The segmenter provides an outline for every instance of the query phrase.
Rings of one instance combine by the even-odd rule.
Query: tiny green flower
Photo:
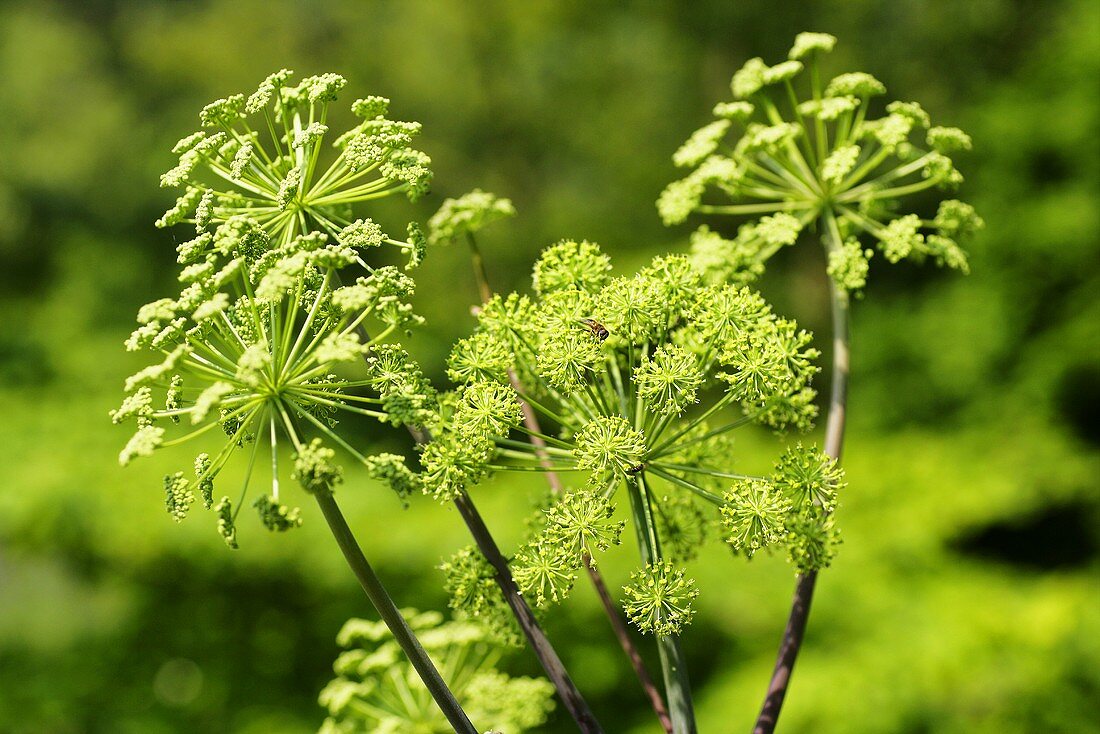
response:
[[[734,550],[751,559],[756,552],[780,541],[786,536],[786,518],[791,507],[784,497],[769,482],[760,480],[745,480],[735,485],[725,496],[725,504],[722,508],[723,523],[727,533],[726,540]]]
[[[521,548],[512,564],[513,575],[520,590],[524,595],[532,599],[538,608],[562,601],[569,594],[577,577],[575,570],[579,565],[579,558],[575,560],[567,554],[567,549],[553,543],[536,541]]]
[[[364,464],[369,476],[373,479],[385,482],[397,495],[403,502],[411,495],[424,491],[421,477],[408,468],[403,457],[398,455],[387,453],[382,453],[366,457]]]
[[[282,532],[300,526],[302,522],[299,508],[289,508],[268,495],[260,495],[253,504],[259,515],[262,523],[268,530]]]
[[[612,266],[609,258],[593,243],[587,241],[563,240],[545,250],[535,265],[533,275],[533,285],[536,292],[543,296],[552,292],[564,290],[580,290],[594,293],[609,282]]]
[[[626,521],[613,521],[614,507],[608,499],[599,493],[581,490],[577,490],[566,494],[546,511],[546,527],[545,534],[549,542],[568,550],[570,556],[579,559],[584,552],[605,551],[621,542],[620,537]]]
[[[495,571],[475,547],[466,547],[457,552],[447,561],[439,566],[445,577],[444,590],[449,595],[451,609],[485,628],[492,639],[501,645],[518,646],[522,644],[523,637],[495,580]]]
[[[588,423],[576,438],[576,454],[579,467],[591,472],[594,479],[600,481],[613,474],[625,474],[636,469],[641,464],[646,452],[645,438],[641,432],[634,429],[624,418],[617,416],[598,417]]]
[[[797,35],[793,46],[788,55],[790,59],[802,59],[815,53],[826,53],[831,52],[837,41],[836,37],[826,33],[802,32]]]
[[[836,548],[841,542],[840,535],[835,525],[835,515],[804,511],[795,513],[787,521],[788,535],[788,560],[801,573],[816,571],[829,566],[836,553]]]
[[[626,613],[631,622],[642,632],[662,636],[677,635],[694,617],[692,603],[699,593],[693,579],[685,578],[684,572],[675,568],[669,562],[649,565],[631,575],[632,583],[624,587]]]
[[[194,501],[194,497],[189,480],[184,477],[182,472],[178,472],[173,475],[165,476],[164,483],[166,498],[166,506],[170,515],[178,522],[183,520],[186,516],[189,508]]]
[[[838,491],[844,487],[843,475],[836,462],[815,447],[805,447],[799,443],[786,451],[776,464],[775,471],[771,479],[772,486],[787,498],[793,507],[798,510],[814,511],[818,509],[824,514],[831,514],[836,508]]]
[[[306,491],[311,493],[326,492],[331,492],[334,486],[342,481],[342,469],[334,463],[335,451],[324,446],[319,438],[314,438],[309,445],[301,448],[295,457],[293,478],[297,480]]]
[[[214,508],[218,518],[218,530],[227,546],[231,549],[237,549],[236,531],[234,520],[236,515],[231,502],[228,497],[223,497]]]
[[[695,404],[698,388],[704,383],[704,375],[694,355],[682,347],[672,344],[666,344],[658,348],[651,359],[645,358],[636,370],[634,379],[638,387],[639,394],[651,409],[660,414],[674,413],[680,414],[689,406]]]

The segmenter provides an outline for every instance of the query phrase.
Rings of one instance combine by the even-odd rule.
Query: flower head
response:
[[[787,60],[770,67],[760,58],[750,59],[733,77],[731,88],[736,101],[719,103],[713,111],[717,119],[695,132],[673,155],[675,165],[691,169],[685,177],[669,184],[656,203],[665,224],[681,223],[694,212],[746,217],[734,237],[725,237],[704,226],[692,238],[693,260],[712,282],[750,282],[761,275],[764,263],[781,248],[794,243],[803,229],[815,224],[828,252],[830,277],[842,291],[858,291],[865,285],[869,259],[877,248],[888,261],[932,259],[937,264],[965,271],[968,264],[957,233],[943,227],[942,222],[910,214],[894,214],[904,198],[926,189],[954,190],[963,181],[950,156],[971,149],[971,138],[957,128],[932,126],[928,114],[915,102],[890,102],[883,117],[871,118],[871,99],[886,94],[886,86],[869,74],[858,72],[839,74],[823,85],[820,79],[821,57],[833,49],[836,37],[819,33],[799,33]],[[809,95],[800,101],[796,80],[806,66],[810,70]],[[966,235],[982,226],[971,210]]]
[[[722,494],[734,478],[772,487],[770,479],[736,473],[729,432],[752,422],[783,430],[809,428],[816,413],[811,381],[817,370],[810,334],[774,314],[761,297],[746,287],[711,283],[682,256],[659,257],[632,275],[613,277],[609,259],[591,242],[563,241],[547,249],[533,270],[534,294],[494,297],[480,310],[478,329],[451,351],[449,375],[461,385],[440,399],[445,408],[431,428],[433,441],[423,450],[421,479],[426,490],[447,501],[499,471],[555,472],[562,476],[580,474],[585,488],[548,501],[533,535],[521,545],[511,563],[519,588],[538,606],[559,602],[569,594],[578,571],[597,554],[618,543],[625,521],[614,520],[616,493],[623,489],[631,497],[631,520],[652,543],[655,563],[627,605],[632,616],[660,634],[670,634],[691,615],[676,601],[681,593],[693,596],[680,571],[661,572],[663,561],[691,559],[704,539],[725,521],[730,538],[745,525],[747,555],[787,535],[788,516],[803,509],[797,493],[812,494],[823,509],[828,488],[837,485],[828,468],[821,479],[811,471],[814,454],[794,453],[774,480],[778,488],[761,497],[745,495],[746,508]],[[457,608],[492,608],[477,588],[468,558],[451,566],[462,580],[453,584]],[[787,242],[797,235],[797,223],[779,215],[757,226],[762,242]],[[645,612],[642,588],[669,591]],[[752,510],[769,520],[764,530],[734,513]],[[540,419],[541,432],[524,419],[523,405]]]
[[[478,189],[474,190],[458,198],[447,198],[428,222],[428,243],[432,245],[449,244],[460,237],[473,234],[492,223],[507,218],[515,216],[516,211],[511,201]]]
[[[236,94],[207,105],[199,115],[203,129],[181,140],[172,150],[180,156],[176,166],[161,177],[161,186],[183,188],[181,197],[156,223],[160,228],[183,222],[193,223],[201,236],[236,218],[245,217],[277,243],[284,243],[311,231],[325,232],[337,242],[356,248],[362,247],[353,210],[362,203],[400,192],[414,200],[425,192],[431,179],[430,159],[411,145],[420,130],[420,124],[387,119],[388,101],[376,96],[354,102],[353,109],[362,121],[333,140],[326,122],[330,106],[347,82],[335,73],[308,77],[295,86],[291,85],[292,72],[283,70],[268,77],[252,95]],[[380,232],[376,244],[387,243],[405,251],[413,265],[419,260],[421,244],[410,234],[409,241],[393,240]]]
[[[631,583],[623,588],[626,599],[625,607],[628,618],[640,631],[661,636],[677,635],[683,627],[689,623],[694,615],[692,603],[699,593],[693,579],[686,578],[683,571],[677,569],[670,563],[649,564],[631,575]]]
[[[391,334],[418,322],[408,305],[413,282],[391,267],[376,268],[350,285],[341,285],[334,271],[351,261],[352,249],[320,233],[303,234],[276,244],[256,222],[237,216],[183,251],[182,290],[177,298],[162,298],[139,309],[138,327],[127,341],[127,350],[149,352],[156,361],[126,380],[127,397],[111,415],[113,422],[134,422],[137,430],[120,455],[121,464],[191,439],[202,440],[221,434],[221,448],[201,452],[194,462],[194,479],[179,472],[165,479],[168,510],[178,520],[184,517],[198,492],[207,510],[212,506],[216,479],[240,448],[249,455],[246,488],[257,464],[271,466],[271,490],[253,503],[264,526],[281,532],[302,523],[297,510],[281,503],[281,444],[288,444],[294,454],[292,477],[310,493],[331,492],[342,476],[334,447],[344,447],[358,462],[370,462],[337,433],[338,415],[354,413],[389,422],[422,421],[435,396],[410,361],[397,358],[398,348],[384,343]],[[237,547],[235,518],[241,507],[224,498],[215,509],[219,529],[229,547]],[[235,103],[207,113],[212,124],[234,114]],[[382,370],[378,353],[389,354],[389,371]],[[256,464],[263,446],[271,460]],[[359,375],[346,375],[346,366],[358,366]],[[422,404],[419,413],[409,405]]]

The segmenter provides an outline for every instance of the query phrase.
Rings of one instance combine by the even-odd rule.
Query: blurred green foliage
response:
[[[730,74],[750,55],[779,59],[798,30],[826,30],[842,39],[830,63],[873,72],[899,97],[920,100],[941,124],[959,125],[975,137],[964,191],[989,224],[973,251],[971,277],[910,267],[880,268],[854,311],[854,381],[846,462],[851,482],[840,511],[846,542],[834,567],[825,573],[783,721],[786,732],[1087,732],[1100,726],[1100,204],[1100,6],[1090,0],[830,0],[818,3],[504,2],[213,0],[193,3],[29,0],[0,5],[0,526],[0,731],[21,734],[85,732],[308,732],[323,718],[314,697],[330,674],[337,628],[347,616],[371,614],[311,506],[303,529],[279,538],[242,528],[242,551],[229,554],[203,517],[176,527],[162,510],[158,477],[171,467],[152,463],[121,471],[113,460],[125,436],[106,421],[123,377],[137,366],[120,348],[136,306],[169,290],[177,234],[151,225],[172,199],[155,185],[176,139],[193,129],[202,103],[253,86],[274,68],[345,74],[353,95],[390,95],[396,115],[425,123],[423,146],[436,160],[437,188],[415,211],[424,220],[443,199],[478,185],[514,199],[521,217],[490,232],[484,244],[498,288],[521,287],[538,250],[564,236],[599,240],[625,269],[684,241],[687,232],[662,228],[652,202],[674,172],[668,156],[725,92]],[[717,544],[692,568],[702,589],[697,620],[686,635],[704,732],[747,729],[761,698],[794,580],[781,558],[735,564]],[[436,563],[466,540],[455,513],[421,500],[408,510],[353,472],[341,492],[365,545],[401,604],[443,608]],[[547,627],[610,731],[657,731],[590,593],[585,588]],[[469,328],[474,289],[461,248],[436,250],[419,272],[419,307],[430,323],[414,347],[442,385],[441,359],[450,341]],[[824,334],[824,279],[810,247],[779,257],[763,287],[782,309]],[[512,480],[481,489],[477,499],[505,544],[516,543],[534,486]],[[633,564],[629,547],[605,562],[609,579],[620,582]],[[775,439],[762,435],[745,438],[737,461],[753,465],[753,447]],[[521,652],[510,660],[515,673],[534,673],[534,661]],[[400,438],[364,423],[362,429],[404,451]],[[571,730],[560,715],[548,731]]]

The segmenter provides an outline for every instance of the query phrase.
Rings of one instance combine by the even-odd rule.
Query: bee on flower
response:
[[[495,296],[480,309],[476,332],[456,345],[449,359],[449,375],[462,386],[440,401],[448,406],[431,428],[433,440],[422,452],[424,489],[445,501],[499,471],[553,472],[576,478],[575,487],[546,506],[535,533],[517,552],[511,565],[520,590],[540,607],[566,598],[584,558],[619,544],[627,521],[615,518],[617,502],[625,498],[643,566],[626,590],[625,613],[642,630],[669,639],[692,618],[691,603],[699,592],[683,568],[708,533],[722,535],[734,550],[750,558],[758,550],[785,546],[798,568],[827,565],[836,539],[831,520],[842,476],[819,450],[799,446],[786,452],[770,476],[753,476],[731,471],[730,431],[754,423],[781,431],[809,429],[816,414],[810,382],[817,369],[810,334],[774,314],[759,295],[741,286],[707,283],[686,256],[661,256],[633,276],[614,276],[609,258],[594,243],[565,240],[545,250],[534,269],[534,295]],[[488,598],[487,569],[470,560],[468,550],[445,565],[455,607],[486,619],[498,615],[500,605]],[[522,403],[536,413],[546,432],[537,434],[523,420]],[[749,483],[767,498],[762,503],[745,489]]]

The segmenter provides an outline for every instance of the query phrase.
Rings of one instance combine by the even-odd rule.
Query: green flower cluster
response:
[[[647,566],[631,575],[632,583],[624,587],[626,597],[625,610],[628,617],[639,629],[659,635],[673,635],[690,622],[694,614],[691,603],[699,594],[693,579],[686,579],[683,571],[675,568],[671,563],[666,562]]]
[[[414,200],[427,191],[432,176],[429,156],[410,146],[420,131],[420,124],[387,119],[389,100],[377,96],[354,101],[351,111],[362,121],[333,140],[334,154],[326,152],[328,109],[347,81],[336,73],[309,77],[292,86],[292,72],[283,70],[268,77],[252,95],[237,94],[208,104],[199,115],[203,129],[180,140],[172,150],[179,155],[178,164],[161,177],[161,186],[184,188],[176,204],[157,221],[159,228],[190,221],[201,232],[243,216],[258,225],[280,245],[311,231],[325,232],[336,241],[358,249],[386,244],[405,250],[412,266],[422,259],[425,242],[416,224],[409,224],[408,242],[389,238],[370,220],[354,220],[354,205],[402,192]]]
[[[336,641],[343,650],[333,665],[337,677],[322,690],[318,700],[329,713],[319,734],[349,734],[368,731],[377,734],[444,734],[454,731],[430,697],[427,690],[383,623],[353,618],[342,627]],[[445,622],[439,613],[404,610],[403,615],[435,662],[462,707],[479,726],[503,734],[522,734],[544,724],[553,708],[553,687],[547,680],[523,677],[512,677],[495,669],[502,652],[487,636],[482,627],[466,622]]]
[[[863,72],[840,74],[826,83],[821,80],[820,58],[832,49],[837,39],[825,33],[799,33],[788,59],[772,67],[759,58],[750,59],[734,76],[731,85],[734,101],[719,103],[714,109],[715,120],[694,133],[673,155],[675,166],[692,169],[687,176],[668,185],[656,203],[666,225],[681,223],[692,213],[721,214],[750,217],[731,240],[703,225],[692,236],[692,258],[712,282],[750,282],[761,274],[764,262],[780,249],[795,242],[801,231],[816,221],[827,247],[829,274],[838,287],[849,292],[863,289],[874,250],[860,243],[866,236],[889,262],[934,260],[937,264],[967,271],[967,256],[959,243],[984,225],[971,206],[955,199],[943,200],[932,218],[898,212],[899,200],[930,188],[953,191],[963,180],[950,156],[971,149],[971,138],[957,128],[933,126],[926,111],[916,102],[889,102],[882,117],[871,118],[872,100],[885,94],[885,85]],[[800,96],[795,83],[808,70],[808,96]]]
[[[585,557],[619,543],[624,522],[613,520],[615,495],[623,487],[631,498],[635,529],[644,534],[648,552],[668,552],[651,560],[628,592],[627,612],[641,629],[666,636],[689,620],[693,583],[661,565],[669,559],[688,560],[703,539],[705,526],[718,527],[724,513],[732,512],[730,482],[753,478],[730,472],[729,431],[754,422],[780,430],[809,428],[816,414],[811,378],[817,371],[810,335],[772,312],[758,294],[739,286],[708,284],[685,256],[660,257],[631,277],[613,277],[609,259],[591,242],[564,241],[547,249],[534,268],[535,295],[496,296],[481,308],[476,332],[458,343],[448,360],[449,375],[462,386],[441,400],[446,407],[432,427],[433,441],[423,450],[423,486],[444,502],[498,470],[580,473],[584,487],[560,496],[545,511],[545,521],[513,557],[513,572],[522,592],[539,607],[562,600],[569,592]],[[486,593],[471,594],[479,577],[475,563],[452,561],[446,568],[455,608],[486,616]],[[524,425],[520,400],[536,412],[547,433],[536,433]],[[804,478],[784,463],[776,486],[801,486]],[[803,532],[791,521],[785,538]],[[524,439],[533,437],[547,444],[540,450]]]
[[[438,210],[428,222],[428,243],[433,246],[449,244],[460,237],[472,234],[497,221],[515,216],[516,211],[511,201],[479,189],[475,189],[460,197],[446,199]]]
[[[725,505],[721,508],[722,520],[728,544],[737,552],[750,559],[758,551],[786,542],[791,563],[801,572],[808,572],[828,566],[839,540],[834,521],[834,512],[837,505],[837,491],[844,486],[843,475],[834,460],[818,450],[798,444],[786,451],[776,464],[774,474],[766,478],[748,478],[735,482],[725,495]]]
[[[199,455],[192,472],[180,472],[165,478],[166,506],[175,520],[183,520],[198,494],[207,509],[215,509],[221,534],[230,548],[237,545],[235,522],[261,452],[270,454],[271,492],[253,503],[265,527],[281,531],[300,525],[298,511],[280,504],[280,443],[285,441],[294,453],[293,477],[309,493],[329,492],[341,480],[334,450],[321,444],[321,437],[344,449],[405,496],[417,480],[392,454],[366,458],[336,432],[340,412],[365,415],[393,424],[423,424],[434,411],[435,394],[406,353],[387,339],[421,322],[408,305],[415,283],[393,266],[371,267],[364,259],[368,250],[388,242],[422,252],[423,246],[391,241],[371,219],[349,222],[330,211],[331,200],[282,210],[277,214],[254,201],[193,183],[197,236],[177,246],[181,292],[142,306],[126,349],[152,354],[155,362],[127,379],[123,404],[110,414],[115,423],[134,422],[137,430],[120,454],[121,464],[194,438],[222,435],[218,447]],[[296,165],[309,182],[327,106],[344,81],[333,75],[308,79],[294,89],[285,86],[287,74],[276,74],[246,101],[240,96],[209,105],[202,114],[203,124],[223,129],[214,138],[197,132],[172,179],[205,171],[229,175],[227,156],[242,159],[241,150],[253,151],[230,180],[255,189],[284,167]],[[347,151],[359,137],[384,135],[383,103],[375,102],[365,123],[345,137],[344,151],[326,177],[339,187],[353,164]],[[249,458],[243,488],[214,504],[214,482],[237,449],[246,447]],[[275,139],[275,154],[267,153],[244,119],[262,111]],[[396,145],[354,165],[356,170],[390,170],[388,161],[405,160]],[[360,274],[345,286],[338,273],[350,268]],[[182,208],[161,225],[183,220]],[[279,140],[290,146],[279,153]]]

